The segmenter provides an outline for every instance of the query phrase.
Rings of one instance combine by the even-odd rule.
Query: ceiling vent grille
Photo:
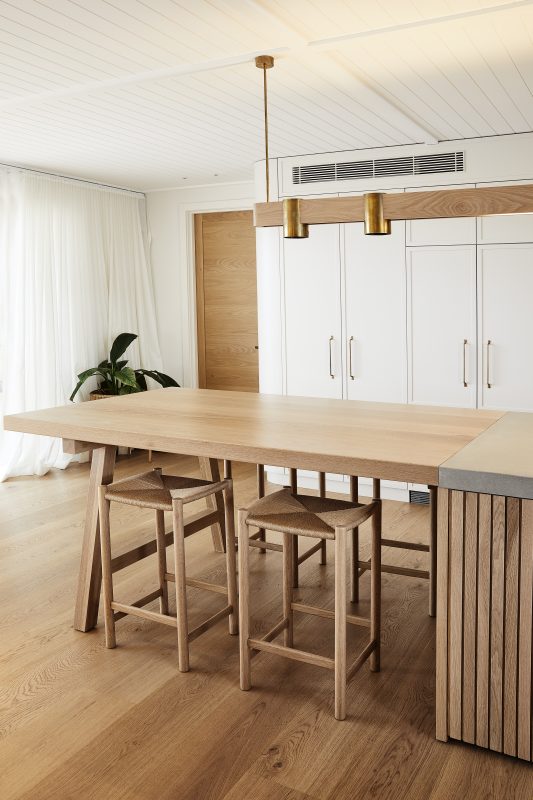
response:
[[[293,185],[319,182],[326,182],[368,179],[395,176],[412,176],[445,173],[455,173],[464,171],[464,152],[445,153],[431,154],[335,163],[295,166],[292,170]]]

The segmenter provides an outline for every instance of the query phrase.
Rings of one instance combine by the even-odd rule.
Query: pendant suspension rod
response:
[[[268,106],[267,83],[267,74],[266,67],[263,66],[263,85],[264,107],[264,125],[265,147],[265,168],[266,190],[266,199],[269,203],[270,192],[269,157],[268,124]]]
[[[270,182],[269,159],[268,115],[268,103],[267,80],[267,69],[273,68],[274,61],[273,56],[263,55],[256,57],[255,61],[256,67],[262,69],[263,75],[263,93],[264,115],[265,158],[265,170],[266,192],[266,202],[270,202]]]

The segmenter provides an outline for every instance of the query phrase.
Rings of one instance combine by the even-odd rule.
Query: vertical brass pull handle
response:
[[[332,355],[332,344],[334,340],[334,336],[332,334],[329,339],[329,373],[331,378],[334,379],[335,376],[333,372]]]
[[[463,344],[463,384],[466,389],[468,387],[466,371],[466,352],[468,343],[468,339],[464,339]]]
[[[492,341],[487,339],[486,356],[487,361],[486,368],[487,384],[487,388],[492,388],[492,381],[490,373],[490,356]]]
[[[355,380],[355,377],[353,373],[352,358],[352,344],[354,340],[354,336],[351,336],[348,341],[349,366],[349,376],[351,380]]]

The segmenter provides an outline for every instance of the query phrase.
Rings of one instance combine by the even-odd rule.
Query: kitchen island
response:
[[[274,396],[204,390],[169,389],[5,417],[5,429],[64,438],[67,451],[95,450],[89,494],[89,517],[83,549],[86,564],[80,575],[77,615],[82,630],[93,628],[98,610],[99,584],[98,522],[94,515],[95,486],[112,480],[115,447],[119,445],[199,456],[384,479],[401,480],[438,486],[437,633],[437,681],[436,704],[437,737],[458,739],[531,761],[531,649],[533,556],[533,466],[530,458],[533,435],[533,415],[465,409]]]
[[[530,761],[532,757],[532,691],[533,511],[533,414],[508,413],[440,466],[439,473],[438,508],[437,635],[437,738],[444,740],[451,737]]]

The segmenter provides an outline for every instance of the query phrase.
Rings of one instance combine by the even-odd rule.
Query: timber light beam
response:
[[[533,213],[533,184],[415,192],[381,193],[384,221],[487,216],[494,215],[526,213]],[[359,222],[365,222],[365,196],[353,196],[312,199],[299,198],[300,222],[304,225]],[[256,204],[254,208],[254,226],[259,227],[283,226],[283,201]]]

